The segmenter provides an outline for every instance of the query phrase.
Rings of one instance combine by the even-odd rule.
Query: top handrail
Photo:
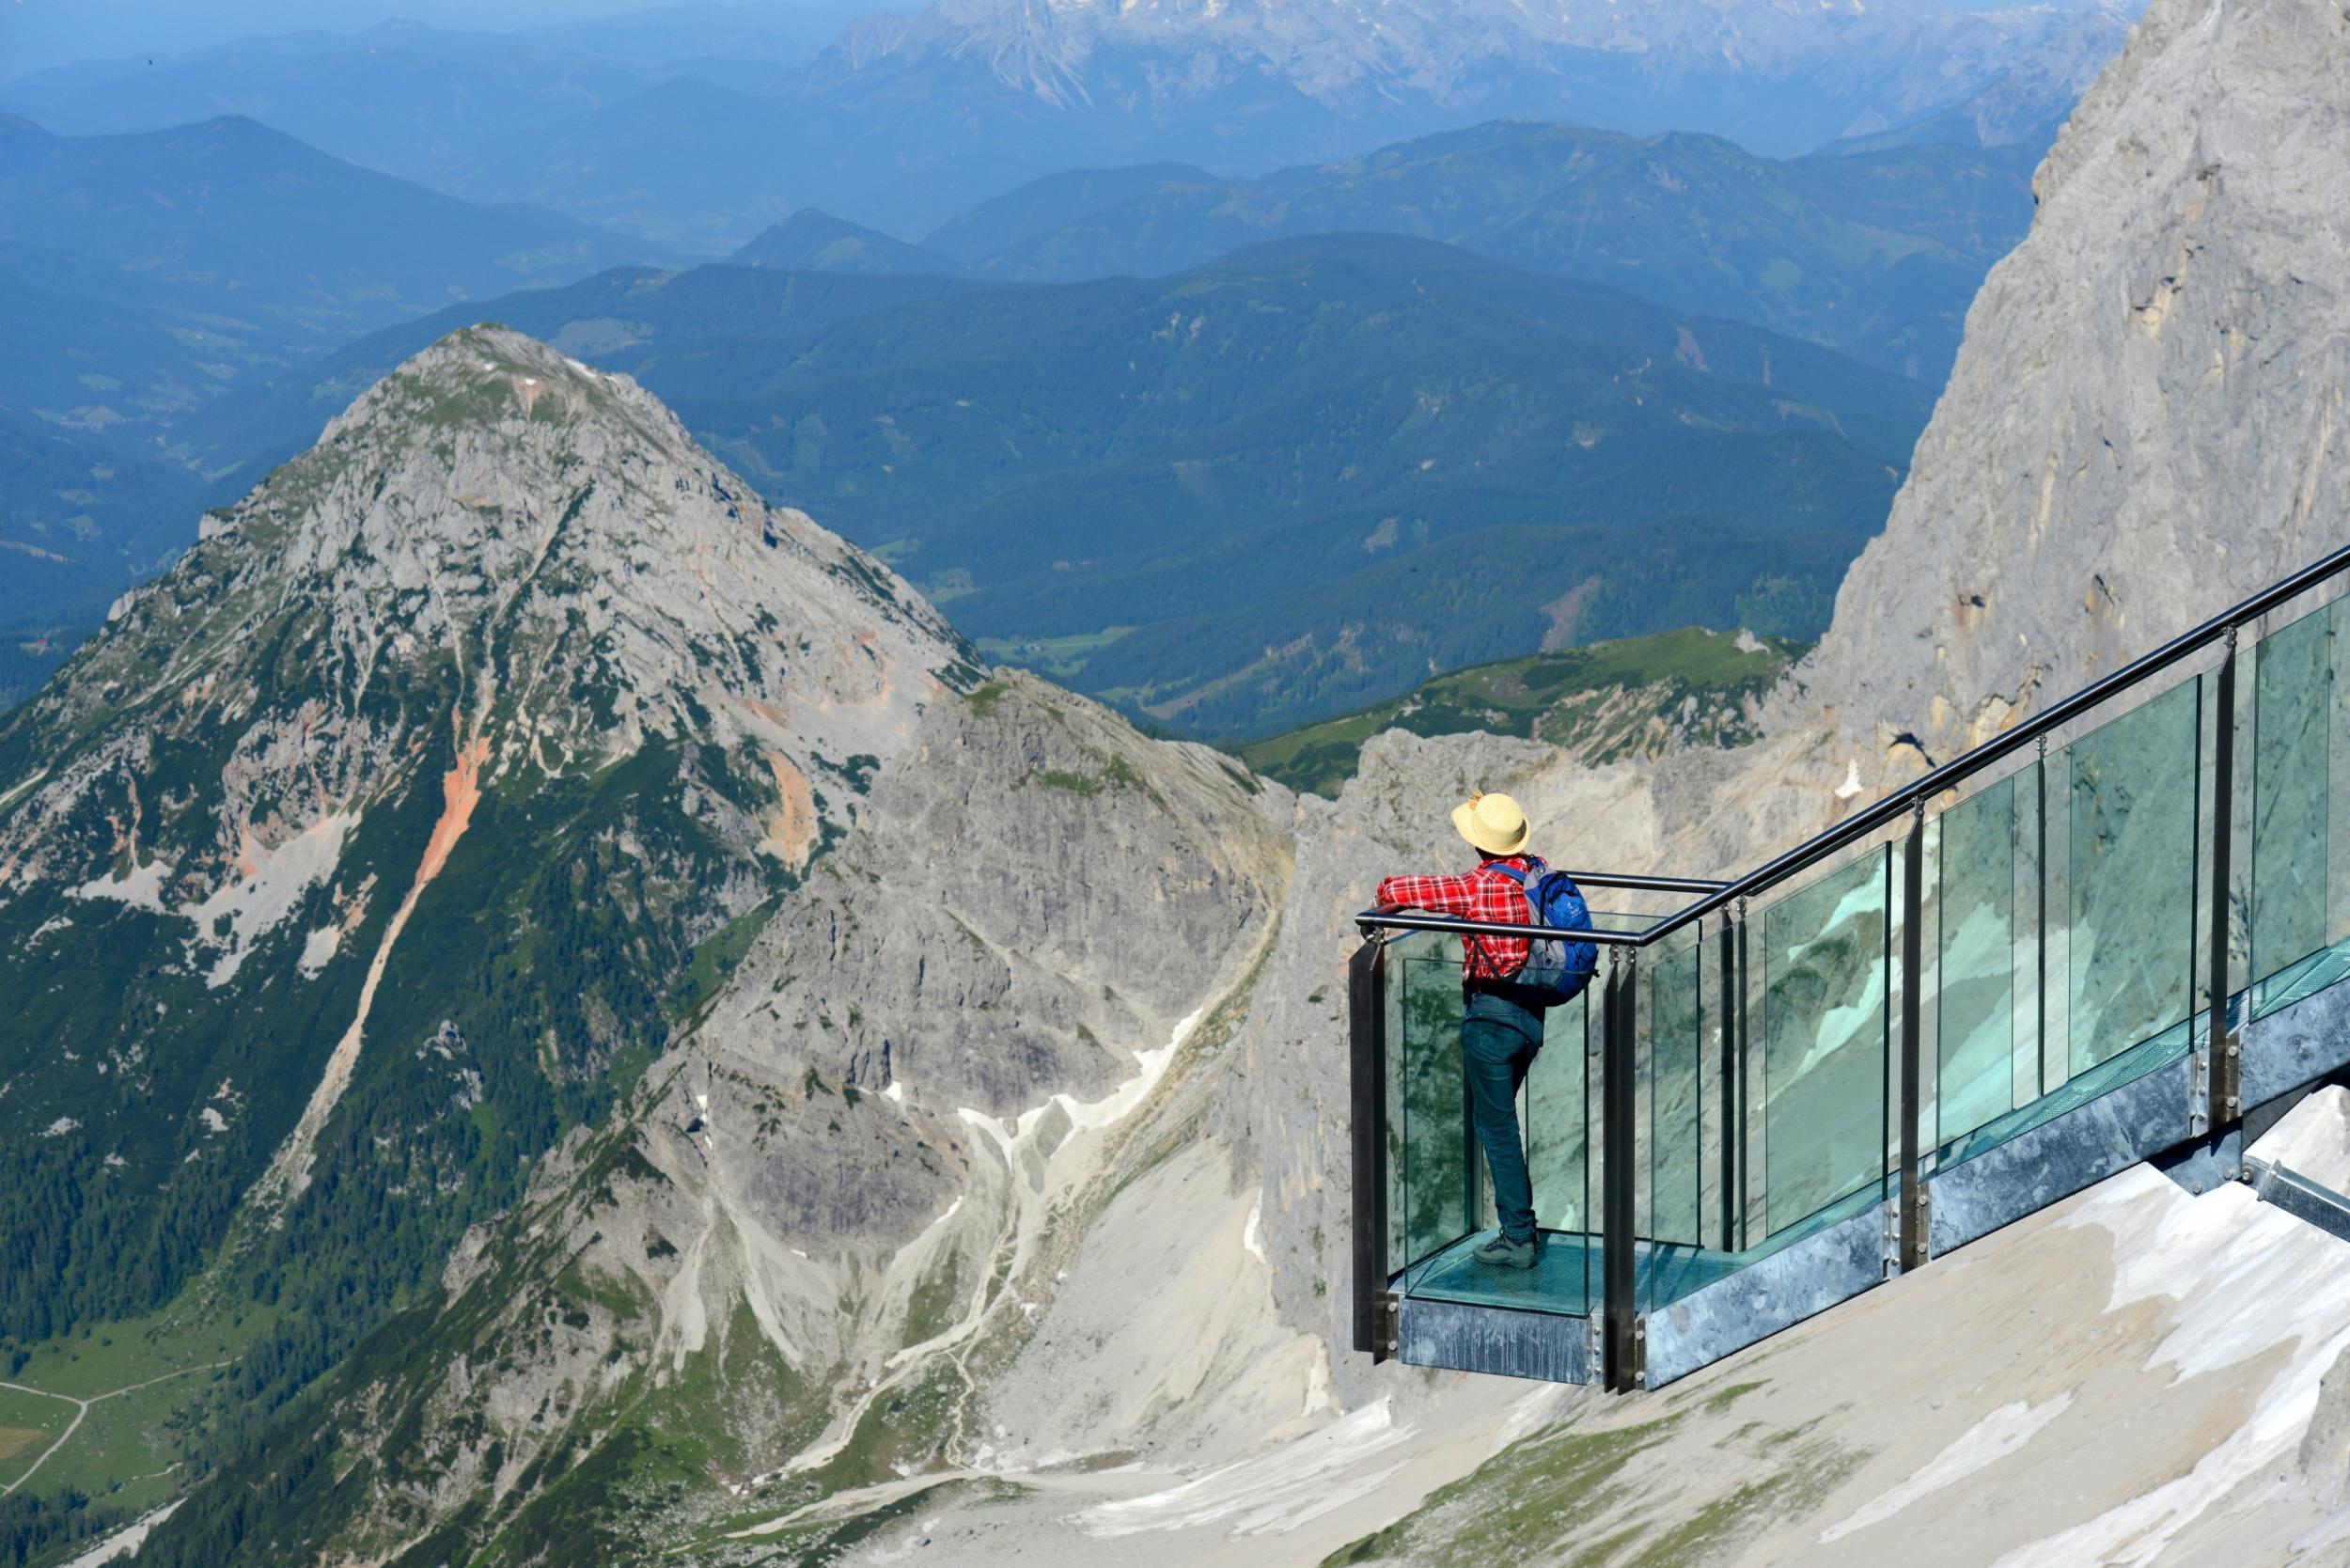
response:
[[[2018,727],[1954,759],[1741,878],[1695,902],[1643,933],[1652,941],[1769,886],[1901,817],[1918,805],[1969,777],[2103,702],[2211,645],[2233,637],[2237,629],[2350,566],[2350,546],[2346,546],[2223,612],[2060,702]]]
[[[1781,881],[1793,873],[1865,837],[2090,710],[2211,645],[2232,638],[2239,628],[2350,567],[2350,546],[2346,546],[2232,606],[2039,713],[2023,724],[1950,760],[1733,882],[1686,885],[1675,879],[1652,879],[1675,885],[1656,890],[1700,892],[1699,899],[1638,933],[1629,946],[1645,946]],[[1634,883],[1608,872],[1576,877],[1602,886],[1629,886]],[[1357,919],[1365,927],[1393,923],[1376,910],[1366,910]]]

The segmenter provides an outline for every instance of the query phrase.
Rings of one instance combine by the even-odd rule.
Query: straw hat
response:
[[[1529,836],[1529,825],[1519,805],[1510,795],[1479,792],[1473,792],[1468,801],[1454,808],[1450,818],[1460,835],[1475,847],[1487,854],[1503,856],[1513,855],[1524,850]]]

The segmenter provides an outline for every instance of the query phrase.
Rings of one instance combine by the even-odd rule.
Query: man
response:
[[[1459,1038],[1476,1132],[1491,1178],[1500,1232],[1473,1251],[1479,1262],[1525,1270],[1535,1265],[1542,1250],[1514,1100],[1544,1037],[1542,1001],[1512,981],[1528,959],[1530,943],[1519,938],[1473,935],[1464,938],[1464,1016]],[[1530,827],[1518,804],[1507,794],[1477,792],[1451,813],[1454,827],[1480,856],[1476,870],[1457,875],[1387,877],[1377,887],[1376,902],[1493,923],[1528,924],[1530,908],[1520,880],[1535,864],[1527,852]]]

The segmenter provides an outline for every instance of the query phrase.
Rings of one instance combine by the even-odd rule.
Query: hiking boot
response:
[[[1477,1262],[1490,1266],[1523,1270],[1533,1268],[1539,1260],[1541,1250],[1539,1239],[1512,1240],[1505,1235],[1497,1234],[1475,1248],[1472,1255]]]

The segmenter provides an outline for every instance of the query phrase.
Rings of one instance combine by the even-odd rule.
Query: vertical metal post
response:
[[[1611,957],[1603,1011],[1606,1033],[1603,1044],[1603,1132],[1606,1152],[1603,1184],[1603,1282],[1604,1384],[1612,1392],[1627,1392],[1637,1386],[1634,1152],[1635,1148],[1634,949],[1624,949]]]
[[[2034,770],[2036,846],[2034,862],[2037,888],[2034,1001],[2037,1012],[2037,1028],[2034,1046],[2035,1098],[2047,1093],[2047,954],[2050,938],[2048,899],[2046,776],[2047,737],[2044,734],[2037,738],[2037,759]]]
[[[1352,1201],[1353,1346],[1377,1362],[1388,1359],[1389,1348],[1380,1330],[1379,1302],[1388,1284],[1386,1249],[1388,1191],[1386,1065],[1385,940],[1373,933],[1356,951],[1349,964],[1350,1129]]]
[[[1917,802],[1904,852],[1900,1116],[1900,1179],[1899,1262],[1904,1273],[1922,1265],[1926,1260],[1926,1212],[1920,1174],[1921,1066],[1922,912],[1923,841],[1926,823],[1924,801]]]
[[[1719,1176],[1720,1247],[1723,1251],[1737,1251],[1736,1230],[1737,1201],[1736,1190],[1737,1147],[1742,1125],[1738,1118],[1740,1103],[1736,1027],[1741,994],[1736,988],[1736,969],[1731,916],[1726,911],[1719,937],[1718,992],[1719,1063],[1721,1089],[1718,1115],[1720,1125]]]
[[[1747,902],[1743,897],[1737,902],[1735,1015],[1737,1034],[1737,1075],[1739,1090],[1737,1120],[1739,1197],[1737,1212],[1738,1231],[1737,1248],[1743,1250],[1747,1243],[1751,1204],[1752,1157],[1749,1136],[1752,1108],[1749,1103],[1751,1034],[1748,1003],[1749,971]]]
[[[2229,1027],[2232,852],[2237,629],[2232,625],[2226,632],[2223,656],[2217,672],[2214,761],[2210,969],[2207,989],[2210,1020],[2206,1066],[2209,1121],[2197,1132],[2212,1132],[2240,1120],[2239,1043]]]

